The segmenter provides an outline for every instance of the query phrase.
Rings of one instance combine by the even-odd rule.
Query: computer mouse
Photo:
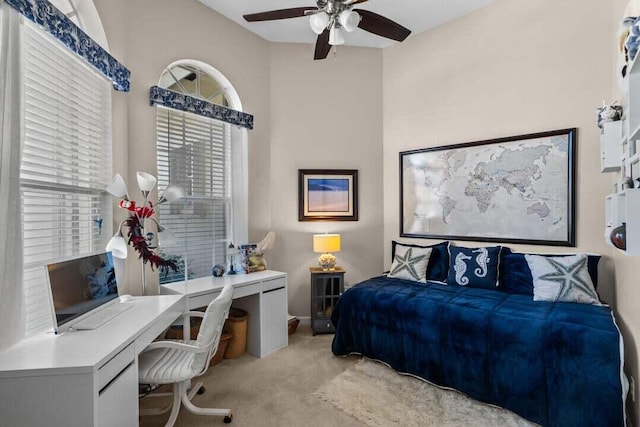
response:
[[[129,302],[133,300],[133,298],[131,295],[125,294],[119,297],[120,302],[123,303]]]

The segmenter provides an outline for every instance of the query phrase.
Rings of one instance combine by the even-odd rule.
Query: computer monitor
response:
[[[49,264],[45,266],[45,274],[48,284],[54,316],[54,328],[56,333],[62,332],[61,327],[81,317],[85,314],[102,306],[117,298],[118,294],[116,278],[111,252],[104,252],[87,256],[79,257]]]

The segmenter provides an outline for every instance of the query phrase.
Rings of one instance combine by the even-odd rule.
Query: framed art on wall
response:
[[[301,169],[298,174],[299,178],[299,199],[298,203],[299,221],[358,221],[358,170],[328,169]]]
[[[408,151],[400,153],[400,236],[409,237],[565,246],[575,246],[575,172],[576,128]]]

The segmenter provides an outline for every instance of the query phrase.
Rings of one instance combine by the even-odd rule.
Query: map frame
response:
[[[575,217],[576,195],[576,168],[577,128],[564,129],[456,144],[404,151],[399,153],[400,185],[400,237],[507,243],[576,247],[576,224]],[[557,211],[562,211],[564,216],[560,227],[553,232],[556,237],[545,236],[546,224],[532,225],[540,229],[528,233],[545,238],[538,238],[521,234],[515,229],[499,236],[498,228],[517,222],[518,218],[510,217],[511,209],[503,209],[498,211],[505,216],[496,219],[496,228],[486,227],[476,233],[461,233],[446,225],[446,214],[443,207],[442,219],[437,225],[444,230],[431,232],[428,218],[426,226],[421,226],[419,221],[414,219],[425,213],[414,207],[420,203],[415,200],[427,200],[432,195],[446,193],[435,184],[446,185],[446,179],[434,184],[426,177],[420,186],[415,185],[408,190],[405,180],[409,174],[428,168],[429,173],[438,173],[438,167],[441,173],[448,172],[447,165],[441,157],[451,151],[464,156],[468,153],[477,153],[479,147],[483,148],[483,155],[493,158],[508,150],[512,153],[522,148],[526,143],[527,147],[547,146],[560,147],[563,157],[553,153],[563,161],[556,165],[561,171],[555,171],[554,177],[559,174],[563,185],[550,186],[543,192],[537,191],[527,193],[527,202],[534,206],[544,206],[543,201],[553,199],[560,205]],[[473,222],[472,211],[464,221]],[[471,174],[467,174],[470,180],[474,178]],[[546,166],[546,157],[541,164]],[[416,164],[428,165],[420,168]],[[455,212],[459,216],[466,213]],[[480,207],[476,214],[481,212]]]

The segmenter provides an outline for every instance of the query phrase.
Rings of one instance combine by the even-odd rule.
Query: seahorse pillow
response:
[[[432,252],[432,248],[426,248],[403,246],[397,245],[394,257],[388,277],[410,280],[426,283],[427,266]]]
[[[579,254],[572,256],[548,257],[528,254],[524,256],[530,268],[533,279],[533,301],[557,301],[601,305],[588,271],[588,258],[586,254]]]
[[[447,279],[447,284],[456,284],[461,286],[465,286],[488,289],[496,289],[498,282],[498,269],[500,258],[501,246],[491,247],[471,248],[450,246],[449,251],[449,271]]]

